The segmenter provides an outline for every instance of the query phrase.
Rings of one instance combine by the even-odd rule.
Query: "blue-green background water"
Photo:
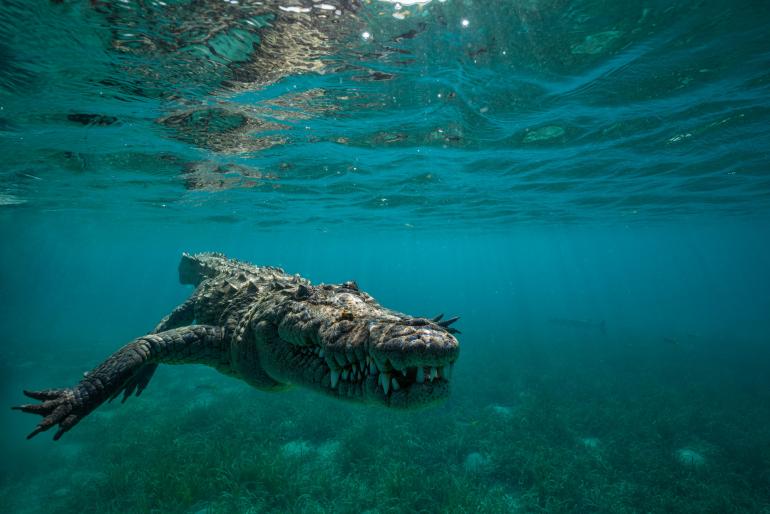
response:
[[[191,291],[177,282],[176,267],[182,251],[217,251],[258,264],[277,265],[317,282],[355,281],[384,305],[413,315],[460,314],[461,352],[449,401],[434,409],[405,413],[348,405],[301,390],[269,395],[200,367],[162,367],[141,398],[100,408],[56,444],[46,434],[24,441],[36,419],[9,410],[1,415],[0,511],[19,512],[770,512],[770,267],[769,85],[768,7],[761,2],[426,2],[398,7],[386,2],[287,2],[3,2],[0,11],[0,254],[0,398],[8,407],[22,401],[21,389],[68,386],[119,346],[148,331]],[[564,318],[591,322],[574,328],[553,322]]]

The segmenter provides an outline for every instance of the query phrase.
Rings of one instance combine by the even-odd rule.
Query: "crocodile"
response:
[[[196,287],[190,297],[159,322],[153,331],[126,344],[89,372],[74,387],[23,392],[27,396],[40,402],[17,406],[12,409],[43,416],[27,439],[58,425],[53,439],[58,439],[100,405],[122,395],[122,401],[142,393],[160,364],[205,364],[263,391],[280,391],[296,385],[345,400],[394,408],[410,409],[436,403],[448,397],[451,372],[459,354],[458,332],[452,325],[457,319],[413,317],[383,307],[351,281],[340,284],[314,284],[297,274],[291,275],[276,267],[256,266],[215,253],[184,254],[179,265],[179,281]]]

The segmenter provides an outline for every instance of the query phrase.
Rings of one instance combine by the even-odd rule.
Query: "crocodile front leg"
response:
[[[123,392],[124,400],[138,388],[137,395],[146,385],[146,381],[138,379],[147,365],[162,363],[174,364],[195,363],[206,364],[222,370],[229,369],[229,352],[222,328],[204,325],[194,325],[143,336],[129,343],[113,354],[99,366],[87,373],[79,383],[70,388],[35,391],[24,391],[24,395],[42,402],[12,407],[14,409],[43,416],[43,420],[39,423],[33,432],[28,435],[28,439],[58,424],[59,428],[54,437],[55,441],[106,400],[112,400]]]
[[[163,318],[153,330],[153,334],[193,324],[194,320],[194,312],[197,295],[194,293],[190,298],[181,305],[177,307],[167,316]],[[142,392],[150,382],[159,364],[158,362],[147,362],[133,375],[126,387],[126,390],[136,391],[136,397],[140,396]],[[131,393],[129,392],[123,396],[122,402],[125,402]]]

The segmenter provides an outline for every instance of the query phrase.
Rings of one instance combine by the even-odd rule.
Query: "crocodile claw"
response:
[[[135,374],[131,376],[123,387],[118,389],[109,397],[108,402],[112,402],[122,391],[123,395],[121,401],[123,404],[134,392],[137,397],[141,395],[142,391],[145,389],[157,368],[159,364],[155,363],[150,363],[142,366]]]
[[[49,400],[54,399],[60,396],[66,389],[45,389],[47,390],[36,391],[32,391],[24,390],[23,393],[27,397],[39,400]]]
[[[26,396],[43,402],[38,404],[26,404],[12,407],[12,409],[28,413],[42,415],[43,419],[27,437],[29,439],[40,433],[49,429],[55,425],[59,424],[59,429],[54,436],[54,440],[58,440],[63,434],[77,424],[88,412],[83,411],[81,403],[73,389],[48,389],[40,391],[23,391]]]

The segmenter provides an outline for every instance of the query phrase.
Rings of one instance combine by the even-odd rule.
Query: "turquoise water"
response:
[[[31,512],[370,512],[770,513],[770,270],[766,262],[770,246],[770,63],[770,8],[762,2],[434,1],[417,2],[351,1],[5,1],[0,4],[0,356],[0,397],[7,407],[24,402],[21,390],[68,386],[126,342],[149,331],[192,291],[176,279],[181,252],[214,251],[332,284],[352,279],[385,306],[417,316],[459,315],[461,353],[446,403],[425,410],[401,412],[345,403],[301,389],[269,394],[200,366],[162,366],[140,399],[100,407],[56,443],[48,432],[26,441],[37,417],[6,409],[0,417],[0,512]]]

